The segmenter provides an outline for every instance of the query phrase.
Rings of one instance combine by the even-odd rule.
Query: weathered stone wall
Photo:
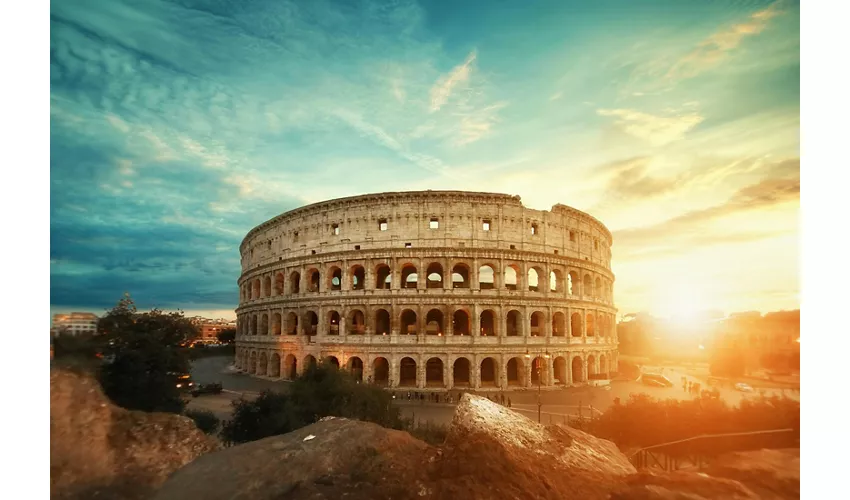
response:
[[[292,210],[253,229],[241,244],[243,272],[239,282],[237,365],[250,373],[277,378],[295,376],[308,363],[330,358],[368,378],[394,386],[503,388],[513,386],[547,385],[584,383],[590,375],[616,371],[616,310],[613,303],[613,275],[610,270],[612,236],[606,227],[591,216],[560,204],[544,212],[523,207],[519,198],[501,194],[428,191],[369,195],[328,201]]]

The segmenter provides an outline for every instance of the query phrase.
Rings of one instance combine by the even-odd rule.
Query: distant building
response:
[[[800,370],[800,310],[771,312],[763,316],[757,312],[739,313],[717,323],[714,332],[713,350],[715,355],[723,357],[734,357],[737,362],[743,364],[742,371],[749,372],[766,369],[781,372]]]
[[[236,329],[236,320],[216,319],[210,319],[197,316],[190,319],[194,325],[198,327],[199,333],[197,339],[205,342],[216,341],[218,335],[222,330],[231,329]]]
[[[92,313],[80,312],[73,312],[69,314],[54,314],[51,329],[51,334],[56,334],[62,331],[72,334],[89,333],[95,333],[97,329],[98,316]]]

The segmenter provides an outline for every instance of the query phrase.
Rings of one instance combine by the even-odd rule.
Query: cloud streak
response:
[[[430,111],[434,112],[438,111],[444,106],[451,96],[456,87],[466,84],[469,81],[472,70],[471,66],[477,57],[477,53],[474,49],[467,57],[465,61],[455,67],[447,74],[443,76],[435,83],[430,92]]]

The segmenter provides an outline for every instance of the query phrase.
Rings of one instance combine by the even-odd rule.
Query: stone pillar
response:
[[[546,381],[545,385],[548,387],[554,386],[554,361],[555,357],[554,355],[550,355],[549,359],[545,359],[546,367],[546,377],[545,381]]]
[[[427,360],[422,356],[418,356],[416,371],[416,387],[423,390],[426,386],[426,366]]]
[[[470,312],[472,316],[470,319],[470,335],[474,337],[476,336],[480,336],[480,310],[479,306],[476,302],[475,304],[473,304]]]
[[[367,259],[364,263],[365,272],[364,273],[364,278],[366,282],[364,284],[364,290],[371,290],[375,289],[375,282],[376,278],[373,267],[371,264],[371,260]]]
[[[443,335],[446,336],[452,336],[454,333],[454,327],[453,322],[454,316],[453,311],[451,306],[446,306],[441,309],[444,315],[443,324],[444,322]]]
[[[547,311],[544,328],[544,335],[547,339],[553,337],[553,326],[554,316],[553,309],[550,305],[547,309]]]
[[[520,311],[522,328],[520,332],[519,331],[520,335],[527,339],[530,335],[530,317],[531,315],[529,306],[526,306],[520,309]]]
[[[469,381],[470,388],[474,390],[480,388],[480,382],[481,376],[480,372],[481,366],[480,368],[481,358],[477,355],[473,355],[469,358],[470,360],[470,383]]]
[[[348,317],[349,310],[348,307],[343,307],[340,312],[340,316],[339,327],[338,332],[340,337],[344,339],[347,334],[349,318]]]
[[[400,378],[400,365],[399,360],[397,356],[391,356],[388,358],[389,368],[389,378],[388,382],[390,387],[398,387]]]
[[[451,358],[443,357],[443,371],[444,375],[443,376],[444,386],[447,390],[451,390],[453,386],[453,367],[449,360]]]
[[[479,267],[477,258],[474,258],[471,265],[472,266],[469,272],[469,283],[470,289],[475,290],[480,290]],[[494,280],[495,282],[495,275]]]
[[[398,260],[397,258],[393,258],[391,264],[390,263],[391,269],[390,275],[391,277],[391,290],[398,290],[406,285],[401,281],[401,269],[399,269]]]
[[[532,380],[532,375],[534,360],[535,357],[533,353],[530,359],[522,358],[524,361],[525,374],[524,387],[533,387]],[[540,375],[543,376],[542,369]]]
[[[443,266],[443,290],[449,290],[453,289],[452,271],[451,262],[449,259],[444,259],[441,263]]]
[[[498,326],[496,333],[495,331],[497,337],[502,337],[506,336],[507,332],[507,311],[501,305],[496,308],[496,313],[498,316],[495,321]]]
[[[508,385],[507,378],[507,362],[506,358],[504,354],[498,356],[494,357],[494,360],[498,360],[499,365],[500,366],[496,367],[498,372],[497,387],[503,389],[507,389]]]
[[[586,352],[582,352],[581,357],[582,355],[582,378],[585,384],[588,380],[588,371],[587,354]]]
[[[587,319],[587,309],[580,309],[581,334],[582,338],[582,343],[587,343],[587,327],[586,323]]]

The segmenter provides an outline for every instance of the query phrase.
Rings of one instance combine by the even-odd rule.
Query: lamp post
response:
[[[539,361],[535,369],[537,375],[538,383],[537,399],[538,413],[538,423],[541,423],[541,412],[542,408],[541,393],[542,380],[541,375],[541,369]],[[531,355],[527,349],[525,356],[527,360],[531,360]],[[543,356],[547,361],[550,357],[547,349]]]

